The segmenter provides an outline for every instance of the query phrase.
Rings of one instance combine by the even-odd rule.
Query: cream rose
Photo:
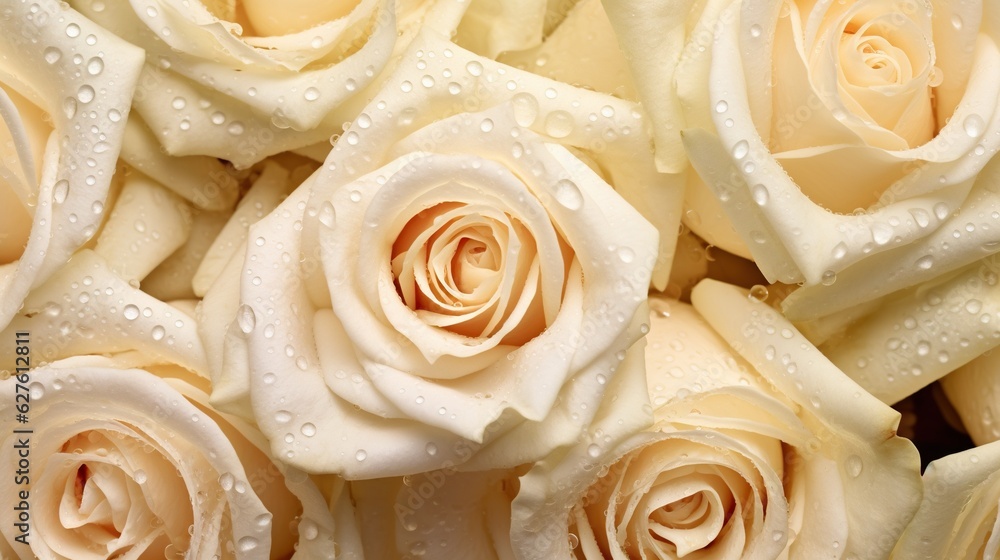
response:
[[[1000,506],[1000,443],[991,443],[939,459],[929,464],[924,473],[924,498],[916,515],[901,537],[892,554],[891,559],[905,560],[917,558],[960,558],[972,560],[985,560],[997,557],[1000,552],[1000,518],[997,513]]]
[[[11,377],[2,382],[4,396],[3,415],[13,417],[16,394],[30,398],[29,435],[4,434],[4,448],[13,449],[18,437],[30,439],[30,473],[21,481],[6,476],[2,482],[4,496],[14,497],[26,491],[30,518],[26,524],[30,549],[19,541],[18,512],[8,506],[2,513],[5,557],[88,558],[190,557],[195,558],[279,558],[291,555],[304,558],[331,557],[333,523],[320,492],[305,474],[271,461],[258,446],[265,441],[250,427],[216,413],[206,405],[206,395],[180,379],[162,379],[143,370],[118,370],[68,362]],[[8,472],[14,472],[19,457],[5,453]]]
[[[984,217],[965,206],[976,197],[976,177],[1000,146],[1000,92],[997,5],[991,2],[933,2],[922,0],[866,0],[810,3],[787,0],[752,2],[737,0],[704,3],[649,0],[608,0],[604,1],[639,83],[638,88],[656,126],[658,164],[665,170],[683,170],[689,157],[701,178],[688,186],[686,224],[710,243],[755,260],[769,281],[807,284],[803,291],[842,309],[978,260],[996,240],[995,227],[983,227]],[[786,303],[789,315],[802,319],[815,311],[794,297]],[[823,296],[828,284],[842,287],[833,298]]]
[[[865,389],[886,403],[893,404],[972,361],[1000,344],[1000,299],[995,292],[1000,276],[1000,257],[994,255],[953,272],[858,306],[799,323],[810,339],[827,357]]]
[[[306,470],[341,473],[350,478],[372,478],[427,471],[449,464],[471,469],[506,468],[530,461],[577,438],[606,398],[646,399],[629,391],[641,381],[641,363],[631,358],[646,319],[643,304],[657,258],[657,232],[606,181],[629,193],[656,174],[643,164],[640,116],[632,104],[501,66],[428,35],[415,42],[386,86],[342,136],[324,166],[267,217],[250,228],[246,257],[239,269],[241,293],[231,348],[246,347],[249,368],[232,367],[216,386],[245,387],[253,414],[280,457]],[[638,405],[631,412],[639,425],[645,420]]]
[[[910,442],[894,435],[900,416],[849,380],[781,316],[735,287],[706,279],[692,291],[693,308],[677,302],[655,301],[646,351],[648,386],[654,408],[655,425],[646,431],[603,444],[586,442],[539,462],[521,479],[521,489],[513,505],[512,544],[518,558],[684,558],[885,558],[917,507],[921,493],[918,453]],[[609,421],[606,432],[621,434]]]
[[[295,2],[291,5],[258,0],[228,2],[173,0],[107,2],[103,0],[74,0],[73,5],[95,21],[146,51],[147,62],[135,96],[135,108],[167,151],[174,155],[205,154],[223,158],[243,168],[276,153],[327,141],[366,101],[359,93],[372,83],[421,26],[433,27],[443,33],[451,33],[466,8],[465,3],[439,1],[397,2],[390,0],[357,0],[350,2]]]
[[[99,224],[122,139],[133,92],[142,62],[142,53],[75,12],[52,2],[10,4],[0,16],[0,96],[0,216],[4,231],[0,238],[0,326],[7,325],[29,291],[54,273],[77,248],[93,236]]]

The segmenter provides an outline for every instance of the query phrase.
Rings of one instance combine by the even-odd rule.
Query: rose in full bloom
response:
[[[955,558],[986,560],[1000,555],[1000,518],[997,513],[1000,506],[1000,443],[990,443],[936,460],[929,464],[924,473],[924,498],[916,515],[899,540],[891,556],[893,560]]]
[[[423,25],[447,34],[454,30],[468,3],[437,0],[410,2],[383,0],[275,3],[265,0],[222,2],[178,0],[133,1],[75,0],[71,3],[90,18],[146,51],[146,62],[135,97],[135,109],[171,155],[206,154],[226,159],[243,169],[271,154],[319,143],[325,144],[331,134],[340,132],[343,121],[352,119],[366,100],[360,93],[370,85]]]
[[[416,40],[386,85],[341,137],[322,168],[249,232],[247,253],[239,271],[241,307],[231,310],[239,327],[232,343],[246,348],[246,371],[233,367],[215,386],[243,387],[257,422],[270,439],[275,454],[306,470],[341,473],[350,478],[399,476],[457,464],[467,469],[509,468],[540,457],[555,447],[574,441],[606,399],[622,398],[634,403],[623,421],[643,424],[642,361],[634,359],[647,316],[643,304],[658,256],[657,230],[615,191],[655,198],[673,193],[659,186],[634,104],[504,67],[428,35]],[[301,425],[314,426],[304,438]]]
[[[764,303],[750,300],[742,289],[707,279],[692,291],[693,306],[655,300],[646,350],[648,386],[654,408],[655,425],[633,436],[605,423],[606,433],[621,436],[606,443],[586,443],[558,452],[535,465],[524,477],[513,505],[512,544],[518,558],[682,558],[725,559],[824,558],[885,558],[919,504],[921,492],[918,454],[911,442],[894,434],[901,416],[848,379],[782,317]]]
[[[605,0],[606,8],[632,65],[640,96],[655,123],[658,162],[664,171],[681,171],[689,159],[697,171],[687,193],[686,224],[708,242],[754,260],[770,281],[807,284],[803,291],[822,301],[827,285],[842,286],[830,303],[842,309],[963,266],[997,250],[996,219],[966,206],[991,186],[975,180],[1000,145],[1000,31],[995,24],[1000,6],[991,1],[933,2],[926,0],[856,0],[817,3],[793,0],[697,2],[667,2],[660,0]],[[792,298],[785,305],[798,319],[812,313],[811,306]]]
[[[121,145],[132,96],[142,63],[142,53],[75,12],[50,3],[38,4],[16,3],[5,6],[0,18],[0,101],[0,262],[0,326],[5,326],[21,305],[28,291],[53,274],[76,249],[92,237],[103,217],[103,209]]]
[[[179,377],[162,378],[142,370],[122,370],[88,364],[86,359],[74,359],[3,380],[3,415],[13,417],[16,395],[30,395],[30,473],[22,482],[9,475],[0,484],[5,497],[28,491],[30,546],[18,541],[17,511],[7,506],[0,515],[4,539],[0,544],[4,557],[36,557],[79,560],[113,558],[163,557],[288,558],[332,558],[334,522],[321,493],[305,474],[272,461],[260,447],[267,442],[251,427],[208,408],[207,395]],[[4,434],[4,446],[11,449],[23,435]],[[15,472],[16,454],[5,454],[6,472]]]

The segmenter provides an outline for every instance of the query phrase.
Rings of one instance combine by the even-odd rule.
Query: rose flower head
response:
[[[770,307],[750,299],[741,288],[706,279],[692,291],[693,306],[656,300],[645,351],[655,425],[635,435],[620,430],[611,421],[601,427],[621,437],[605,445],[584,442],[539,461],[521,480],[521,489],[512,506],[512,546],[518,558],[661,558],[744,559],[885,558],[919,506],[921,487],[918,454],[911,442],[894,434],[901,416],[850,380]]]
[[[462,464],[467,469],[509,468],[539,458],[553,448],[574,441],[605,399],[627,394],[642,382],[642,362],[632,358],[646,322],[645,299],[658,254],[658,232],[607,182],[626,190],[655,174],[636,106],[607,95],[575,88],[494,63],[427,34],[415,41],[392,78],[338,140],[326,163],[269,216],[252,226],[241,275],[241,313],[250,380],[220,378],[217,387],[245,385],[256,420],[271,440],[275,454],[306,470],[343,473],[348,479],[396,476]],[[627,421],[639,425],[646,421],[641,390]]]
[[[663,170],[678,171],[693,163],[685,224],[710,243],[755,261],[769,281],[806,285],[783,305],[797,319],[818,314],[817,304],[843,309],[961,267],[997,250],[996,217],[981,216],[982,208],[966,208],[992,184],[975,180],[1000,146],[1000,29],[996,24],[999,5],[991,1],[937,2],[926,0],[847,0],[843,2],[772,1],[676,2],[641,0],[608,0],[608,12],[632,64],[640,96],[655,123],[658,162]]]

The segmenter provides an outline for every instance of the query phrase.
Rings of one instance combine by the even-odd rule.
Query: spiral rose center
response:
[[[531,270],[537,259],[534,241],[524,224],[508,214],[486,207],[447,202],[422,211],[408,221],[393,244],[391,265],[397,292],[405,304],[420,315],[428,323],[467,337],[488,337],[498,332],[515,312],[530,319],[510,336],[525,340],[537,335],[546,325],[534,320],[537,275]]]

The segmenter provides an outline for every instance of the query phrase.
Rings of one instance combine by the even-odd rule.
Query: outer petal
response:
[[[1000,500],[1000,443],[992,443],[936,460],[927,467],[923,476],[925,489],[924,497],[916,516],[908,526],[893,550],[892,559],[970,558],[993,558],[1000,552],[1000,522],[997,511]]]
[[[44,155],[35,153],[34,158],[43,160],[43,173],[36,194],[32,232],[21,260],[0,267],[0,325],[6,325],[21,305],[28,291],[54,273],[78,247],[94,235],[102,216],[100,209],[104,203],[124,132],[124,127],[143,56],[141,51],[115,37],[74,11],[47,4],[45,9],[33,11],[28,4],[15,3],[0,20],[0,48],[6,55],[0,66],[1,80],[45,110],[53,119],[54,131]],[[76,57],[89,62],[93,71],[82,72],[72,61]],[[104,58],[115,60],[113,65]]]

